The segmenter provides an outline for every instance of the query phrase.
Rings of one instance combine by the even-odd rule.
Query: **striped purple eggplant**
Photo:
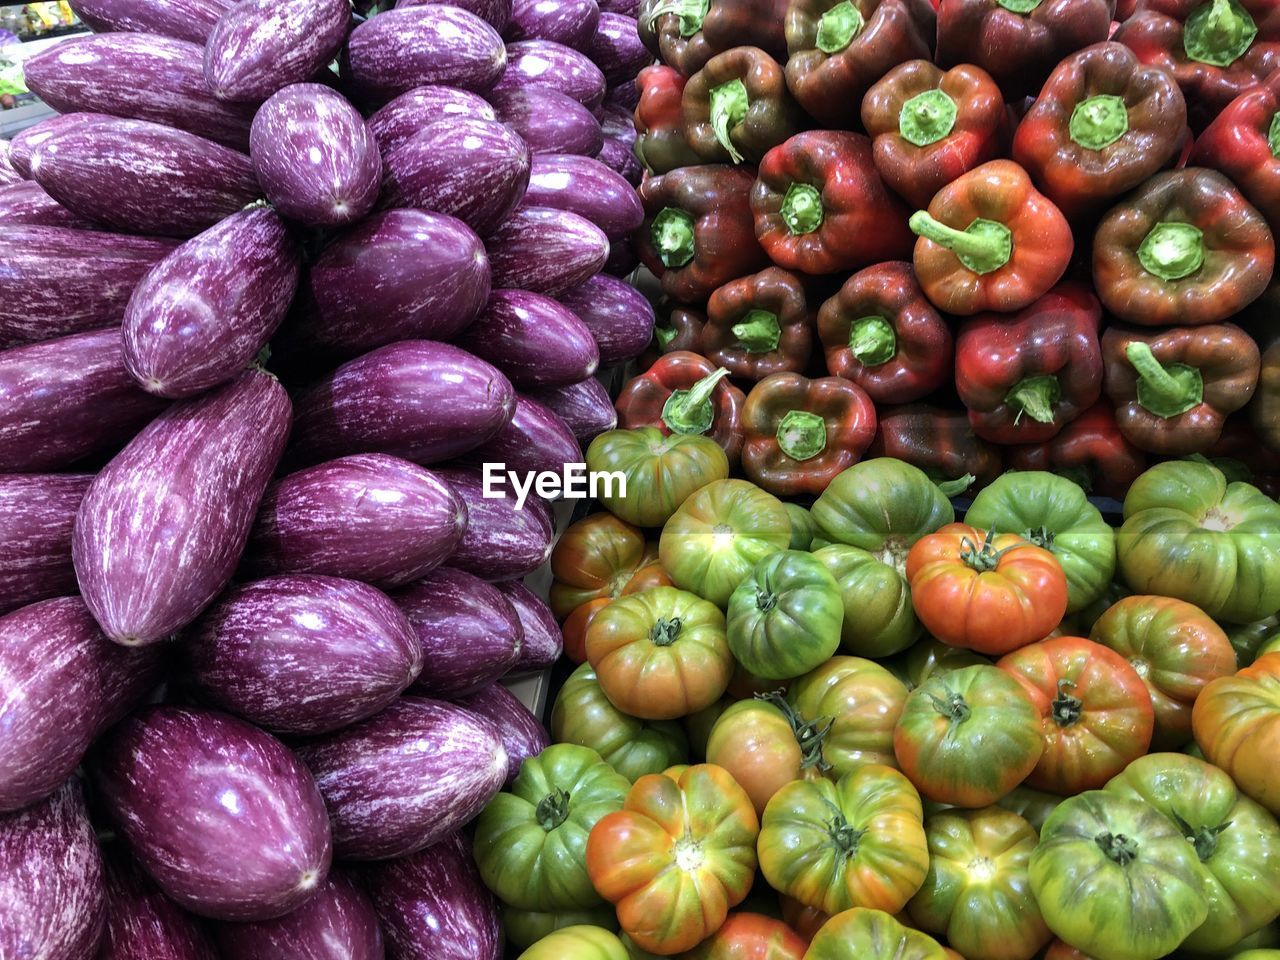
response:
[[[602,72],[585,54],[559,43],[546,40],[522,40],[507,45],[507,68],[494,89],[500,90],[531,85],[542,86],[562,91],[594,112],[602,104],[606,90],[606,83]]]
[[[306,574],[271,577],[232,588],[183,635],[184,676],[203,700],[278,734],[310,735],[330,732],[375,714],[396,699],[423,668],[423,652],[417,636],[400,609],[377,588],[352,580]]]
[[[82,230],[94,230],[95,224],[78,217],[51,197],[34,181],[18,179],[17,181],[0,187],[0,223],[5,229],[18,224],[61,227]]]
[[[72,533],[76,514],[93,475],[86,474],[0,474],[0,615],[40,600],[74,593],[77,587],[71,558]]]
[[[640,4],[639,0],[598,0],[600,8],[602,13],[609,12],[623,14],[635,18],[639,17],[640,11]]]
[[[124,231],[186,237],[201,232],[261,196],[249,159],[237,151],[185,131],[145,121],[93,115],[94,119],[50,136],[33,150],[30,160],[31,176],[57,201],[81,216]]]
[[[639,103],[640,93],[638,85],[634,80],[624,82],[608,87],[603,105],[604,109],[617,108],[633,112]]]
[[[449,5],[463,9],[474,14],[487,22],[496,30],[501,32],[510,20],[512,12],[512,0],[454,0]],[[397,0],[395,5],[397,9],[434,3],[442,3],[446,0]]]
[[[124,443],[166,406],[164,401],[141,390],[124,367],[120,328],[107,328],[0,350],[0,460],[0,471],[17,473],[61,469],[86,456]]]
[[[509,487],[499,488],[500,496],[485,497],[483,476],[479,470],[467,468],[449,468],[438,471],[465,503],[468,511],[468,527],[458,548],[449,561],[450,566],[469,572],[491,582],[521,578],[534,571],[549,558],[555,537],[551,509],[537,494],[530,494],[520,510],[516,506],[516,497]]]
[[[425,666],[411,688],[412,694],[445,699],[454,699],[480,690],[506,674],[518,661],[523,641],[523,629],[515,609],[496,588],[470,573],[442,566],[414,583],[395,592],[391,597],[407,617],[422,648]]]
[[[582,449],[569,427],[551,410],[536,400],[517,393],[515,411],[511,420],[498,435],[466,456],[466,462],[481,464],[488,462],[505,463],[507,469],[523,473],[560,472],[564,464],[583,462]]]
[[[620,139],[605,135],[600,151],[595,154],[594,158],[624,178],[632,187],[638,187],[643,179],[644,169],[635,155],[632,146]]]
[[[588,109],[563,93],[543,87],[526,86],[488,94],[500,120],[519,134],[534,155],[545,153],[568,153],[592,155],[598,152],[603,142],[599,123]]]
[[[382,162],[376,141],[360,114],[340,94],[321,84],[298,83],[276,92],[262,105],[252,123],[251,157],[254,169],[265,194],[281,215],[312,227],[339,227],[361,219],[374,207],[381,182]]]
[[[643,207],[633,187],[619,174],[592,157],[569,155],[543,155],[533,158],[529,186],[523,201],[523,205],[565,210],[586,218],[602,230],[610,241],[628,238],[644,221]]]
[[[54,135],[87,124],[92,124],[100,114],[92,113],[73,113],[48,117],[18,133],[9,144],[9,156],[11,165],[26,179],[31,179],[30,160],[32,152],[43,142]]]
[[[655,321],[654,309],[645,296],[625,281],[606,275],[599,275],[560,295],[559,302],[572,311],[589,329],[599,348],[601,363],[609,364],[631,359],[640,355],[651,342]]]
[[[95,752],[92,777],[107,814],[128,842],[137,860],[168,897],[192,912],[215,919],[243,921],[271,919],[297,908],[314,894],[327,876],[332,856],[331,834],[322,797],[303,763],[277,739],[242,720],[214,710],[166,705],[147,707],[115,726]]]
[[[426,465],[457,457],[495,436],[510,419],[514,410],[514,391],[509,381],[495,366],[456,347],[427,340],[405,340],[382,347],[345,364],[302,393],[298,399],[291,459],[295,464],[312,463],[352,453],[377,452],[390,454]]]
[[[599,434],[615,428],[617,424],[617,414],[612,401],[602,384],[592,376],[579,382],[563,386],[538,388],[530,391],[529,396],[541,403],[554,413],[570,430],[584,449]]]
[[[182,129],[240,151],[248,150],[252,105],[226,104],[213,96],[206,85],[203,72],[203,48],[197,43],[153,34],[133,33],[109,33],[54,45],[24,62],[25,80],[31,91],[60,113],[93,112],[148,121]]]
[[[609,86],[632,81],[640,71],[652,62],[652,56],[640,39],[636,18],[624,14],[601,12],[597,29],[584,51],[601,70]]]
[[[0,188],[23,181],[23,174],[19,172],[12,162],[12,149],[9,141],[0,141]]]
[[[634,125],[632,111],[615,104],[607,103],[601,107],[599,120],[603,134],[607,138],[611,137],[622,141],[629,147],[636,141],[637,135]]]
[[[577,50],[585,49],[596,33],[600,10],[596,0],[514,0],[510,21],[502,35],[507,42],[527,40],[544,40],[559,43]]]
[[[507,676],[515,676],[547,669],[557,661],[563,650],[562,635],[558,624],[548,605],[519,580],[499,581],[494,584],[516,611],[522,627],[524,637],[519,658]]]
[[[234,5],[237,0],[70,0],[70,5],[81,21],[98,33],[117,32],[133,32],[158,34],[201,44],[205,42],[221,14]]]
[[[354,861],[405,857],[444,838],[475,816],[501,788],[507,771],[507,755],[490,723],[465,709],[443,701],[417,697],[402,697],[374,717],[329,735],[311,740],[297,748],[300,756],[313,773],[330,813],[336,856]]]
[[[507,786],[515,779],[524,760],[538,754],[550,744],[548,733],[540,722],[519,699],[500,683],[495,683],[477,692],[459,699],[458,704],[489,720],[497,731],[508,757]]]
[[[261,497],[281,456],[290,426],[290,401],[285,391],[270,374],[251,368],[234,381],[196,399],[173,404],[142,431],[95,477],[80,507],[73,538],[73,559],[82,596],[110,639],[128,645],[158,642],[195,619],[225,586],[241,556]]]
[[[94,956],[103,931],[106,908],[102,859],[80,785],[74,777],[50,798],[19,811],[0,816],[0,957],[39,960],[86,960]]]
[[[184,911],[160,892],[120,843],[114,843],[106,853],[107,922],[97,960],[222,960],[215,950],[203,923]]]
[[[262,101],[288,85],[307,81],[335,58],[347,34],[352,19],[349,0],[242,0],[229,8],[219,19],[209,36],[204,49],[203,74],[208,87],[218,99],[226,101]]]
[[[603,267],[609,256],[610,241],[603,231],[588,219],[572,212],[523,204],[486,239],[493,285],[498,288],[521,289],[550,296],[555,296],[584,282]]]
[[[578,382],[594,374],[599,362],[599,352],[590,331],[576,315],[549,297],[523,290],[501,289],[493,292],[485,308],[477,319],[455,342],[495,365],[519,388],[559,385]]]
[[[384,206],[423,208],[457,217],[483,238],[502,224],[519,204],[527,188],[531,159],[529,148],[515,132],[499,122],[474,119],[455,119],[434,123],[385,156]]]
[[[476,119],[492,121],[498,119],[495,110],[485,99],[474,93],[452,87],[427,85],[415,88],[397,97],[376,111],[366,122],[378,143],[381,153],[385,155],[431,124],[441,120]]]
[[[283,319],[293,299],[300,269],[299,251],[281,219],[269,206],[241,210],[178,247],[144,277],[128,301],[123,324],[124,364],[132,378],[149,393],[172,399],[193,397],[236,377],[253,361]]]

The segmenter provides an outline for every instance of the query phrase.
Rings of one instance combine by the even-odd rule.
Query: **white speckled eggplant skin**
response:
[[[610,242],[602,230],[586,218],[570,212],[535,206],[521,206],[486,239],[494,287],[520,289],[551,296],[555,296],[586,281],[603,267],[609,256]]]
[[[73,113],[48,117],[18,133],[9,144],[11,165],[26,179],[31,179],[30,168],[30,158],[32,153],[43,141],[56,134],[84,124],[92,124],[100,114],[92,113]]]
[[[483,480],[479,470],[467,468],[450,468],[437,471],[467,505],[468,527],[457,549],[449,561],[450,566],[464,570],[491,582],[521,578],[532,572],[549,558],[553,543],[554,531],[551,510],[541,498],[531,492],[521,511],[515,508],[516,497],[509,487],[503,485],[504,497],[488,498],[483,497]]]
[[[617,137],[605,135],[600,151],[594,155],[596,159],[621,176],[634,187],[639,187],[643,180],[644,170],[635,156],[630,142]]]
[[[79,505],[93,477],[87,474],[0,474],[0,614],[48,598],[69,595],[76,591],[75,573],[71,560],[72,531]]]
[[[536,39],[555,42],[579,50],[585,49],[595,34],[600,14],[600,8],[595,0],[558,0],[554,3],[548,3],[543,0],[514,0],[510,20],[503,32],[504,41],[511,42]]]
[[[552,153],[595,155],[604,144],[599,122],[586,107],[562,93],[544,87],[526,86],[488,94],[500,120],[516,132],[528,145],[533,155]]]
[[[235,0],[71,0],[70,4],[80,19],[97,33],[117,31],[160,34],[200,44],[205,42],[221,14],[235,4]]]
[[[77,216],[58,203],[33,181],[20,179],[16,182],[0,187],[0,227],[7,230],[10,226],[19,224],[60,227],[81,230],[96,230],[96,225]]]
[[[243,152],[248,149],[249,127],[253,117],[252,106],[229,105],[213,97],[205,84],[203,70],[203,48],[197,43],[152,34],[134,33],[109,33],[57,44],[24,62],[25,79],[30,89],[58,113],[95,112],[154,122],[185,130]]]
[[[452,87],[427,85],[415,88],[398,96],[376,111],[367,121],[383,155],[411,138],[427,126],[441,120],[471,119],[496,120],[497,115],[494,109],[485,99],[474,93]]]
[[[490,722],[454,704],[420,697],[402,697],[374,717],[298,747],[298,753],[313,773],[329,811],[337,857],[354,860],[392,859],[407,856],[443,839],[475,816],[501,788],[507,772],[507,756]]]
[[[382,454],[362,454],[335,459],[289,474],[271,486],[264,497],[246,551],[243,569],[256,576],[280,573],[313,573],[364,581],[387,590],[420,578],[445,561],[457,549],[467,525],[466,507],[450,486],[432,472],[406,460]]]
[[[183,636],[184,675],[203,699],[277,734],[324,734],[373,715],[396,699],[423,668],[423,652],[416,634],[399,608],[376,588],[355,581],[316,575],[290,575],[264,579],[233,588]]]
[[[463,9],[474,14],[484,20],[501,33],[509,22],[512,14],[512,0],[459,0],[448,5]],[[444,3],[446,0],[397,0],[394,8],[398,9],[436,3]]]
[[[107,913],[106,928],[96,960],[222,960],[215,951],[204,925],[164,896],[123,848],[123,844],[115,844],[115,849],[108,848],[106,857]]]
[[[601,105],[605,97],[606,85],[603,73],[585,54],[559,43],[546,40],[522,40],[507,45],[507,69],[493,89],[497,91],[530,85],[542,86],[559,90],[595,112]]]
[[[637,22],[634,17],[612,12],[601,12],[597,29],[584,51],[601,69],[609,86],[633,81],[639,71],[652,62],[652,57],[640,39]]]
[[[0,816],[0,958],[22,960],[86,960],[94,956],[103,930],[105,915],[105,897],[102,860],[93,828],[89,820],[80,783],[73,779],[47,800],[19,811]]]
[[[507,675],[511,676],[540,671],[553,665],[563,651],[562,633],[548,605],[517,579],[494,584],[515,610],[522,626],[523,640],[519,658]]]
[[[495,365],[519,388],[561,385],[580,381],[594,374],[599,362],[599,350],[589,329],[574,313],[548,296],[517,289],[496,289],[477,319],[455,342]]]
[[[0,351],[0,472],[26,472],[59,469],[93,453],[126,441],[166,406],[165,401],[142,391],[125,370],[119,328],[105,328]]]
[[[639,0],[598,0],[601,12],[611,12],[623,14],[634,18],[639,16],[639,9],[640,5]]]
[[[218,19],[205,45],[203,69],[206,83],[217,99],[233,101],[262,101],[287,85],[307,81],[335,57],[350,27],[351,17],[349,0],[245,0],[232,6]]]
[[[23,176],[13,165],[11,158],[11,147],[9,141],[2,141],[0,145],[0,186],[21,182]]]
[[[639,356],[651,343],[655,321],[654,310],[647,298],[627,282],[603,273],[558,296],[559,302],[571,310],[589,329],[599,348],[601,364],[612,364]]]
[[[95,114],[92,119],[52,135],[33,150],[30,160],[31,176],[56,200],[80,216],[126,232],[192,237],[262,196],[248,158],[244,154],[191,133],[147,121],[116,118]]]
[[[43,600],[0,617],[0,812],[10,812],[49,796],[73,773],[96,736],[134,707],[160,679],[163,665],[161,648],[127,649],[107,640],[78,596]]]
[[[640,227],[644,220],[644,209],[633,187],[619,174],[592,157],[573,155],[545,155],[534,158],[531,168],[530,183],[523,202],[525,206],[551,208],[572,212],[590,221],[603,231],[611,242],[628,237]]]
[[[215,919],[243,921],[271,919],[297,908],[314,894],[327,875],[332,856],[331,835],[321,795],[305,766],[280,741],[246,722],[215,710],[153,705],[134,714],[114,728],[95,752],[94,781],[108,814],[126,838],[137,860],[168,897],[192,912]]]
[[[504,785],[508,787],[518,774],[522,763],[527,758],[538,754],[549,746],[550,740],[547,731],[523,703],[500,683],[494,683],[482,690],[458,700],[459,704],[487,719],[494,725],[507,753],[508,759],[507,778]]]
[[[505,462],[508,470],[537,473],[547,471],[558,474],[565,463],[583,463],[582,449],[566,424],[546,406],[526,396],[517,394],[515,411],[511,421],[498,435],[462,459],[482,466],[486,462]]]
[[[126,309],[122,329],[125,367],[142,389],[158,396],[179,399],[195,396],[234,378],[252,362],[285,317],[297,288],[300,267],[299,250],[279,216],[267,206],[241,210],[178,247],[146,275],[133,292]]]
[[[174,404],[145,428],[95,478],[81,504],[73,535],[73,559],[82,596],[109,638],[126,645],[156,643],[192,621],[226,585],[241,556],[261,497],[278,463],[289,431],[290,403],[286,392],[271,375],[252,368],[230,383],[197,399]]]
[[[561,419],[584,448],[599,434],[615,428],[617,424],[617,415],[607,391],[594,377],[589,377],[577,383],[562,386],[538,388],[530,391],[529,396],[546,406]]]
[[[640,90],[634,79],[608,87],[602,109],[618,108],[633,111],[639,102]]]

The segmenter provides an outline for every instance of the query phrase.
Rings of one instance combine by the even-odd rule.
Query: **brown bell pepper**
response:
[[[664,435],[679,434],[708,435],[725,450],[731,465],[737,462],[743,443],[742,415],[746,395],[727,380],[728,371],[718,369],[707,359],[694,353],[679,351],[664,355],[643,374],[632,379],[621,392],[615,404],[620,428],[657,427]]]
[[[1280,226],[1280,70],[1261,84],[1243,93],[1224,108],[1197,139],[1189,161],[1193,165],[1219,170],[1235,183],[1244,195],[1262,214],[1274,231]]]
[[[787,90],[782,67],[767,53],[758,47],[738,46],[717,55],[689,79],[683,91],[682,108],[686,140],[703,162],[758,163],[768,150],[786,140],[798,130],[802,119],[801,114]]]
[[[873,156],[877,170],[888,185],[915,207],[926,207],[938,191],[960,175],[1000,155],[1005,140],[1008,115],[1002,93],[989,74],[977,66],[962,65],[945,72],[927,60],[917,58],[893,68],[867,91],[861,106],[862,123],[873,140]]]
[[[1006,448],[1007,467],[1012,470],[1031,470],[1051,472],[1066,477],[1079,485],[1088,493],[1122,500],[1134,480],[1146,470],[1148,462],[1145,454],[1127,440],[1116,422],[1115,410],[1105,397],[1070,422],[1054,437],[1044,442]]]
[[[871,457],[892,457],[916,466],[953,496],[980,489],[995,480],[1002,472],[1002,455],[999,447],[981,438],[974,432],[966,412],[923,403],[880,407],[877,434],[868,452]]]
[[[775,266],[759,273],[734,280],[715,291],[709,300],[702,340],[705,355],[715,366],[727,368],[732,376],[755,380],[780,372],[804,372],[809,363],[813,344],[813,318],[802,281],[795,275]]]
[[[787,52],[782,22],[788,5],[784,0],[644,0],[640,7],[637,23],[641,39],[654,55],[687,77],[702,69],[713,56],[740,45],[758,46],[776,58],[783,58]]]
[[[1265,221],[1226,178],[1214,171],[1196,168],[1166,172],[1151,179],[1107,213],[1096,230],[1093,253],[1094,286],[1108,311],[1123,321],[1144,325],[1215,324],[1241,311],[1263,293],[1271,279],[1275,258],[1274,239]]]
[[[1253,395],[1259,377],[1260,355],[1256,342],[1238,326],[1223,323],[1155,330],[1117,326],[1109,328],[1102,337],[1106,393],[1116,408],[1117,425],[1131,443],[1148,452],[1170,457],[1207,452],[1219,440],[1227,415],[1243,407]]]
[[[636,82],[639,92],[639,101],[633,114],[637,135],[633,150],[638,158],[651,173],[662,173],[701,162],[685,139],[681,102],[686,80],[678,71],[664,65],[655,65],[644,68],[637,76]]]
[[[702,334],[706,321],[705,312],[680,305],[668,304],[668,309],[655,326],[654,331],[655,354],[641,359],[650,366],[661,355],[677,351],[702,352]]]

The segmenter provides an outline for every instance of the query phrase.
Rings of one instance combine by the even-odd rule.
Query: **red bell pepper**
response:
[[[657,354],[648,360],[649,365],[656,360],[658,355],[679,351],[702,353],[702,334],[706,321],[705,312],[679,305],[671,305],[670,311],[654,327],[654,341]]]
[[[680,167],[696,164],[701,161],[685,139],[682,103],[685,78],[671,67],[657,65],[646,67],[637,75],[636,82],[639,92],[639,101],[633,114],[637,135],[634,150],[637,156],[650,172],[665,173]]]
[[[787,90],[782,69],[764,50],[742,45],[716,55],[687,82],[682,101],[686,140],[704,162],[758,163],[765,153],[794,134],[801,125],[801,114]]]
[[[1239,188],[1244,195],[1262,214],[1274,231],[1280,227],[1280,70],[1259,85],[1240,95],[1219,114],[1197,139],[1189,161],[1191,165],[1215,169],[1227,175]]]
[[[693,353],[678,351],[664,355],[643,374],[631,380],[620,394],[615,404],[620,428],[657,427],[667,436],[673,433],[711,436],[725,451],[731,465],[737,462],[743,443],[742,416],[745,394],[726,380],[728,372],[715,366],[705,358]]]
[[[850,277],[836,294],[821,306],[816,323],[830,374],[856,382],[876,403],[906,403],[924,397],[942,387],[950,379],[953,363],[953,338],[948,325],[922,292],[909,263],[891,262],[866,268]]]
[[[967,491],[975,491],[993,482],[1002,472],[1001,448],[979,437],[974,431],[966,412],[921,403],[880,408],[877,434],[867,454],[873,457],[893,457],[918,467],[943,488],[948,496],[958,496]]]
[[[702,69],[714,55],[742,45],[761,47],[775,58],[783,58],[787,52],[782,22],[788,4],[783,0],[644,0],[640,7],[637,22],[640,38],[655,56],[687,77]]]
[[[771,267],[759,273],[732,281],[713,293],[708,303],[707,321],[701,336],[705,354],[713,364],[728,369],[732,376],[755,380],[780,372],[804,372],[809,363],[813,344],[813,317],[808,305],[804,286],[798,277],[777,267]]]
[[[1117,425],[1114,409],[1107,399],[1101,399],[1078,417],[1065,425],[1057,435],[1045,442],[1007,448],[1008,469],[1046,471],[1064,476],[1080,485],[1086,492],[1100,496],[1123,499],[1133,481],[1146,470],[1148,462],[1145,454],[1126,439]]]

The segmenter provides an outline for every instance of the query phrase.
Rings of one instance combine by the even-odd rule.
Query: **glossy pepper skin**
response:
[[[1261,366],[1257,392],[1250,411],[1252,422],[1258,437],[1272,450],[1280,454],[1280,332],[1274,332],[1261,357]]]
[[[1186,137],[1186,103],[1172,75],[1159,68],[1144,66],[1130,49],[1116,42],[1095,44],[1064,59],[1052,73],[1016,131],[1013,142],[1013,158],[1025,167],[1046,195],[1073,220],[1096,216],[1107,202],[1131,190],[1166,166],[1181,148]]]
[[[759,46],[776,58],[785,57],[786,48],[782,25],[787,3],[783,0],[645,0],[639,10],[638,27],[641,39],[653,54],[688,78],[702,69],[713,56],[739,45]]]
[[[1097,292],[1107,310],[1123,321],[1150,326],[1215,324],[1241,311],[1263,293],[1271,279],[1275,256],[1273,235],[1261,216],[1223,175],[1199,167],[1157,174],[1106,214],[1096,230],[1093,253],[1093,276]]]
[[[919,468],[937,483],[944,484],[971,476],[974,480],[963,490],[947,491],[955,495],[985,487],[1000,475],[1002,468],[1002,449],[975,434],[966,411],[949,409],[924,403],[879,407],[877,434],[868,452],[869,457],[893,457]]]
[[[1253,395],[1259,375],[1260,359],[1257,343],[1239,327],[1226,323],[1154,330],[1113,326],[1103,334],[1102,345],[1105,368],[1105,391],[1115,406],[1118,426],[1128,440],[1143,451],[1168,456],[1181,456],[1208,451],[1220,437],[1227,416],[1245,405]]]
[[[707,303],[707,322],[702,335],[703,351],[710,362],[729,371],[732,376],[757,381],[777,372],[804,372],[808,366],[813,346],[813,318],[802,282],[796,275],[776,267],[770,267],[756,274],[734,280],[716,290]]]
[[[763,156],[750,199],[756,237],[771,260],[781,267],[809,274],[825,274],[854,269],[887,259],[905,259],[912,245],[907,225],[907,211],[885,187],[875,169],[869,140],[864,136],[844,131],[818,130],[799,133]]]
[[[910,228],[919,235],[912,257],[916,275],[927,297],[943,312],[969,316],[982,311],[1016,311],[1028,306],[1051,289],[1063,275],[1070,260],[1074,243],[1069,224],[1055,205],[1035,189],[1027,173],[1012,161],[995,159],[963,175],[937,194],[926,211],[919,211],[910,218]]]
[[[1242,94],[1225,107],[1196,140],[1189,162],[1193,165],[1212,168],[1226,175],[1261,213],[1274,231],[1280,224],[1280,91],[1280,70],[1257,86]]]
[[[850,380],[862,388],[876,403],[899,404],[921,399],[944,385],[951,376],[954,347],[951,329],[922,292],[909,263],[897,261],[871,266],[852,275],[834,296],[827,300],[818,311],[817,328],[830,374]]]
[[[944,71],[925,59],[915,59],[893,68],[868,90],[861,104],[862,123],[872,138],[874,163],[884,182],[915,207],[925,207],[942,187],[970,170],[998,156],[1004,144],[1008,114],[1001,91],[989,74],[977,66],[963,65]]]
[[[661,316],[654,329],[653,352],[642,355],[640,364],[646,369],[662,355],[677,351],[687,351],[700,354],[702,350],[702,334],[706,321],[705,312],[693,308],[671,303],[665,317]]]
[[[704,300],[722,284],[765,267],[769,260],[755,238],[749,197],[754,181],[748,170],[720,165],[684,167],[647,180],[639,189],[647,217],[636,237],[637,252],[644,264],[660,278],[663,291],[674,299],[691,304]]]
[[[787,83],[798,103],[824,126],[849,129],[856,124],[860,103],[867,90],[891,68],[908,60],[932,58],[936,25],[935,7],[927,0],[793,0],[787,11],[785,29],[788,57],[786,64]]]
[[[1081,486],[1089,494],[1122,500],[1130,485],[1147,467],[1147,455],[1128,441],[1117,424],[1115,410],[1105,397],[1067,424],[1056,436],[1045,442],[1008,448],[1006,456],[1009,469],[1045,471],[1064,476]]]
[[[686,140],[703,162],[758,163],[768,150],[786,140],[798,130],[802,120],[801,114],[787,90],[782,68],[768,53],[758,47],[740,46],[718,54],[690,78],[683,91],[682,106]]]
[[[682,167],[698,163],[699,159],[685,139],[683,115],[681,105],[686,79],[677,71],[665,65],[654,65],[645,68],[637,75],[636,84],[639,91],[639,101],[634,112],[634,121],[637,132],[634,150],[638,158],[650,172],[661,174]]]

